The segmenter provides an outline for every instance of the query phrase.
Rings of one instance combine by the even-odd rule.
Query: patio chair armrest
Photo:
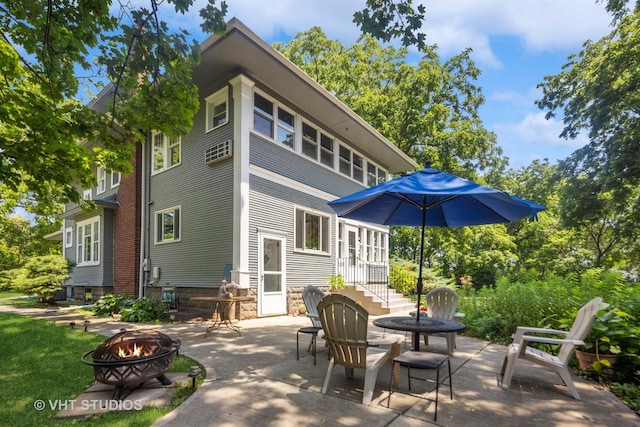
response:
[[[517,327],[516,333],[514,335],[513,342],[516,343],[520,342],[522,340],[522,336],[526,334],[531,336],[531,334],[548,334],[557,335],[565,337],[568,335],[568,331],[557,330],[553,329],[544,328],[528,327]]]
[[[582,340],[572,339],[567,339],[546,337],[527,335],[522,335],[521,344],[526,346],[526,342],[532,342],[548,344],[572,344],[575,346],[585,345]]]

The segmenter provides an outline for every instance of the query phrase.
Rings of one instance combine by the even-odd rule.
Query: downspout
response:
[[[147,199],[146,176],[146,147],[148,144],[148,140],[146,144],[142,144],[142,151],[140,169],[141,167],[141,198],[140,239],[139,258],[139,288],[138,297],[140,298],[144,297],[145,291],[145,280],[146,276],[145,272],[146,242],[145,240],[146,236]]]

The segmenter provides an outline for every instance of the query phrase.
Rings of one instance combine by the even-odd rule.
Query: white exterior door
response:
[[[360,261],[360,241],[359,228],[345,224],[344,230],[345,234],[344,239],[345,250],[344,252],[347,256],[347,277],[345,278],[347,282],[354,283],[359,282],[362,275]]]
[[[286,303],[286,266],[285,253],[286,241],[285,237],[273,234],[263,233],[258,233],[259,246],[258,261],[258,316],[265,316],[286,314],[287,310]]]

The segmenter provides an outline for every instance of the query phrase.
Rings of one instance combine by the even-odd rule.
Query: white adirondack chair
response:
[[[538,328],[518,327],[514,337],[513,343],[508,346],[501,372],[502,378],[502,388],[506,389],[510,387],[511,382],[517,360],[521,358],[553,370],[557,372],[576,400],[580,400],[580,396],[575,387],[569,370],[568,363],[575,351],[576,347],[584,344],[583,340],[589,333],[593,324],[603,298],[596,297],[580,309],[570,331],[566,331]],[[557,356],[528,346],[528,342],[534,342],[561,345]],[[531,334],[551,334],[564,337],[562,338],[553,338],[538,336]]]
[[[459,297],[457,293],[450,288],[444,287],[440,287],[428,292],[425,297],[427,309],[427,313],[429,317],[449,319],[453,319],[456,314],[457,305]],[[456,345],[455,340],[456,332],[449,333],[437,334],[446,338],[448,354],[452,356]],[[428,344],[428,335],[424,335],[425,344]]]
[[[362,404],[369,405],[372,399],[378,371],[390,357],[392,349],[379,347],[370,343],[367,338],[368,318],[368,313],[365,308],[349,297],[341,294],[330,294],[323,298],[318,306],[319,315],[325,338],[330,347],[331,357],[321,393],[326,394],[329,383],[335,364],[344,365],[346,377],[352,377],[354,369],[365,369],[365,380]]]

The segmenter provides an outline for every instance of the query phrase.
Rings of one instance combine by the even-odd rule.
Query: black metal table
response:
[[[189,300],[210,302],[214,303],[214,308],[212,318],[214,323],[208,327],[205,333],[205,338],[211,332],[218,329],[223,325],[234,331],[240,336],[241,336],[240,328],[234,324],[234,319],[232,317],[232,313],[234,313],[236,302],[248,301],[252,301],[255,299],[251,296],[237,297],[191,297]]]
[[[376,319],[372,322],[375,326],[387,329],[404,331],[413,333],[413,349],[419,352],[419,336],[423,333],[430,334],[456,332],[466,329],[466,325],[455,320],[429,317],[421,317],[417,321],[415,316],[400,316],[398,317],[384,317]]]

